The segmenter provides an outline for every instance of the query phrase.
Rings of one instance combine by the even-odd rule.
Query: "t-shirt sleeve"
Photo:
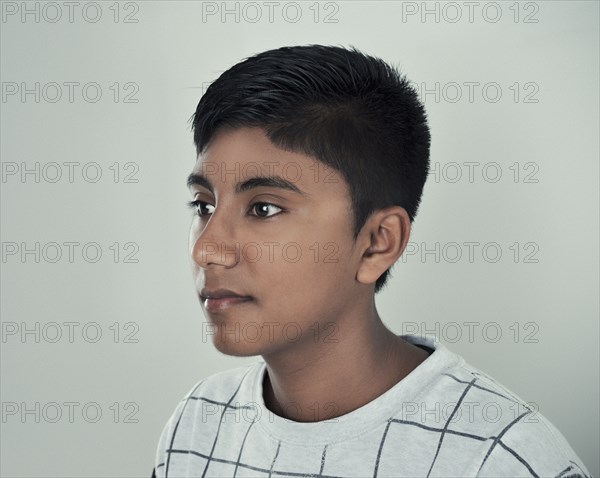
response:
[[[163,428],[157,445],[154,468],[154,478],[164,478],[165,472],[165,468],[168,457],[167,451],[169,448],[170,439],[173,434],[173,419],[176,417],[177,413],[180,409],[179,405],[175,412],[171,416]]]
[[[175,430],[177,429],[182,414],[190,397],[199,384],[196,384],[190,391],[178,404],[174,411],[169,418],[163,428],[159,439],[156,451],[154,468],[155,478],[164,478],[165,474],[165,469],[168,465],[169,455]]]
[[[477,478],[490,477],[528,477],[591,478],[590,473],[560,431],[548,420],[543,415],[529,417],[529,421],[518,422],[500,432],[496,438],[489,443],[477,474]]]

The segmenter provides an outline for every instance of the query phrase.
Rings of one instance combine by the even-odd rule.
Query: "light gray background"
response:
[[[210,374],[259,359],[223,356],[202,333],[203,316],[192,285],[187,248],[189,213],[183,205],[189,198],[184,182],[195,161],[188,120],[206,86],[223,71],[247,56],[279,46],[314,43],[351,45],[400,66],[412,81],[430,90],[439,82],[439,96],[425,95],[432,134],[431,161],[441,174],[429,178],[410,242],[432,250],[439,242],[440,256],[414,254],[398,262],[388,288],[376,298],[383,320],[396,332],[436,333],[446,345],[532,403],[559,428],[593,474],[599,475],[598,144],[598,1],[499,2],[477,2],[471,22],[467,4],[426,3],[433,13],[421,18],[422,2],[299,2],[301,19],[290,2],[280,2],[270,23],[267,5],[258,1],[263,17],[254,23],[256,8],[227,2],[236,14],[201,16],[207,2],[143,2],[128,4],[98,3],[103,16],[95,23],[96,9],[81,1],[70,23],[68,6],[58,1],[63,17],[52,24],[58,10],[27,2],[41,17],[9,15],[2,20],[1,79],[5,90],[15,83],[20,90],[1,101],[1,153],[5,174],[13,167],[62,164],[63,179],[51,184],[55,169],[36,176],[7,175],[2,182],[2,240],[5,250],[13,243],[31,248],[38,242],[46,255],[7,255],[2,261],[2,401],[6,410],[18,406],[16,415],[6,414],[2,424],[2,476],[150,476],[159,433],[177,403],[195,382]],[[65,82],[99,83],[103,96],[98,102],[83,99],[80,85],[71,104]],[[72,264],[65,255],[54,264],[52,243],[78,242]],[[82,258],[82,244],[98,242],[104,255],[96,264]],[[103,176],[96,184],[82,178],[82,168],[93,161],[100,166]],[[122,182],[129,161],[138,165],[137,183]],[[137,243],[136,263],[123,262],[127,242]],[[126,83],[136,83],[135,103],[122,101]],[[493,248],[484,259],[482,247],[496,242],[503,254],[493,263]],[[21,98],[21,84],[30,89],[40,82],[40,102],[31,94]],[[52,81],[62,85],[63,99],[52,103]],[[64,162],[78,162],[72,184]],[[464,243],[479,243],[472,263]],[[91,402],[101,409],[102,417],[94,424]],[[72,424],[64,402],[76,402]],[[65,321],[77,323],[72,344]],[[116,264],[110,246],[117,241],[121,254]],[[478,322],[472,342],[465,322]],[[91,344],[94,335],[93,322],[101,328],[102,338]],[[465,162],[477,162],[472,183]],[[64,336],[52,344],[57,329],[50,322],[59,323]],[[461,244],[463,258],[452,263],[457,251],[451,243]],[[111,164],[119,163],[120,181],[115,183]],[[125,423],[124,416],[133,409],[137,423]],[[137,343],[124,343],[124,335],[133,331]],[[475,82],[473,102],[468,99],[468,82]],[[452,183],[458,170],[451,163],[462,165],[462,179]],[[63,415],[52,424],[57,408],[52,403],[61,404]],[[34,410],[37,402],[41,411],[20,416],[23,407]],[[114,102],[114,82],[119,82],[120,101]],[[513,164],[518,163],[520,178],[514,181]],[[34,330],[40,332],[20,336],[24,327]],[[515,263],[513,243],[518,243],[519,257]],[[503,177],[492,182],[499,167]],[[115,341],[113,323],[121,333]],[[498,328],[503,337],[492,342]],[[455,83],[463,89],[459,101]],[[120,413],[115,424],[115,402]]]

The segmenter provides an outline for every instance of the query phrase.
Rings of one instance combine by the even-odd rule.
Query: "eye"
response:
[[[212,207],[214,211],[214,206],[211,205],[203,201],[197,200],[193,200],[195,201],[190,201],[187,203],[188,207],[192,209],[193,210],[195,215],[202,217],[206,216],[207,214],[203,212],[203,207]]]
[[[271,217],[281,213],[269,214],[269,207],[278,209],[283,212],[283,208],[271,203],[261,202],[256,202],[250,206],[250,211],[257,211],[257,214],[250,214],[253,216],[265,219]],[[187,202],[187,206],[194,211],[194,214],[200,217],[204,217],[214,212],[214,206],[213,206],[206,202],[197,200]],[[205,208],[212,208],[212,211],[205,211]]]
[[[255,202],[257,203],[253,203],[250,207],[250,211],[256,210],[257,211],[262,211],[258,214],[256,216],[260,218],[266,218],[274,216],[281,213],[279,213],[268,215],[268,210],[269,207],[273,207],[280,210],[281,211],[283,211],[283,208],[271,203],[261,202]],[[267,215],[262,215],[262,213],[263,212],[267,211]]]

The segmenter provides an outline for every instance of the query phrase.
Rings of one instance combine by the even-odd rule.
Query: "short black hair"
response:
[[[340,172],[348,184],[353,218],[353,238],[356,239],[366,220],[372,212],[390,205],[398,205],[405,208],[412,224],[416,215],[429,171],[430,134],[425,111],[416,90],[399,70],[380,59],[360,52],[353,45],[349,48],[312,44],[299,46],[288,46],[262,52],[247,58],[225,71],[207,88],[191,118],[197,155],[202,154],[217,130],[245,127],[258,127],[264,130],[272,144],[282,149],[307,155]],[[390,274],[391,266],[376,281],[374,293],[382,289]]]

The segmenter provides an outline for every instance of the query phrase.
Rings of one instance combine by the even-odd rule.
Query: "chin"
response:
[[[241,340],[236,340],[236,338],[231,336],[222,338],[218,334],[213,337],[213,344],[218,351],[226,355],[242,357],[261,355],[263,352],[263,348],[259,342],[252,342]]]

